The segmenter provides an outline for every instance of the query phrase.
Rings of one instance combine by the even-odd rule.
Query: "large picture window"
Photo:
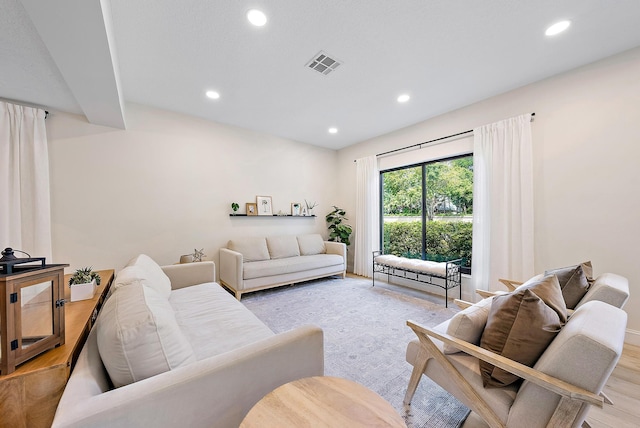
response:
[[[436,261],[444,261],[463,258],[463,273],[470,273],[471,264],[473,205],[473,155],[447,159],[394,169],[381,172],[381,226],[382,246],[384,253],[405,257]]]

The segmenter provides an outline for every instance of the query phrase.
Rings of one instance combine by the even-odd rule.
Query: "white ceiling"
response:
[[[337,149],[389,132],[640,45],[640,0],[484,0],[267,0],[56,0],[0,0],[0,98],[86,116],[91,123],[126,128],[126,101],[165,109],[329,148]],[[326,77],[304,66],[321,49],[344,63]],[[246,11],[255,7],[265,11],[269,21],[264,27],[252,27],[245,18]],[[568,31],[552,39],[544,35],[545,28],[563,18],[573,21]],[[403,105],[394,101],[401,92],[411,94],[411,100]],[[214,101],[204,95],[210,88],[219,92],[222,98]],[[326,132],[332,125],[340,130],[335,135]]]

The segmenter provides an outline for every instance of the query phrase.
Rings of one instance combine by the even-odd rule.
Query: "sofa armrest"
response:
[[[588,302],[596,300],[604,302],[618,308],[623,308],[629,297],[629,287],[627,278],[613,273],[603,273],[596,278],[593,284],[585,295],[576,306],[576,309]]]
[[[346,266],[347,255],[347,251],[346,246],[344,243],[335,242],[331,241],[325,241],[326,254],[336,254],[342,256],[344,260]]]
[[[235,290],[243,290],[243,256],[241,253],[225,248],[220,248],[220,278],[221,282]]]
[[[108,392],[93,395],[73,383],[73,376],[68,386],[75,389],[64,393],[53,422],[53,427],[77,427],[108,428],[116,426],[191,427],[237,427],[248,412],[264,395],[281,385],[297,379],[324,374],[323,331],[317,326],[303,326],[225,353],[196,362]],[[85,379],[77,379],[82,383]]]
[[[211,261],[204,262],[200,262],[162,266],[161,268],[170,279],[172,289],[177,289],[199,284],[206,283],[215,282],[215,264]]]

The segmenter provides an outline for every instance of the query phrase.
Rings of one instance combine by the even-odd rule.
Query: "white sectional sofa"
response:
[[[324,241],[319,234],[311,234],[296,236],[280,236],[253,238],[243,238],[229,241],[227,247],[220,250],[220,283],[235,293],[236,297],[239,301],[243,293],[275,287],[333,275],[340,275],[344,278],[346,274],[346,246],[342,243]]]
[[[276,335],[237,300],[215,282],[215,266],[212,261],[161,267],[146,256],[140,254],[116,275],[112,290],[81,352],[59,404],[52,427],[237,427],[253,405],[266,394],[284,383],[306,377],[324,374],[323,333],[320,328],[312,326],[301,327]]]

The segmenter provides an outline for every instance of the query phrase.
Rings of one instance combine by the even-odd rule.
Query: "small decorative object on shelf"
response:
[[[273,216],[272,204],[272,200],[271,196],[256,196],[256,200],[258,215],[263,216]]]
[[[312,216],[313,214],[313,209],[319,205],[315,202],[310,202],[305,199],[305,203],[307,210],[307,215]]]
[[[301,215],[301,204],[296,202],[295,202],[291,204],[291,215],[293,216],[297,216]]]
[[[231,207],[233,211],[234,214],[236,214],[239,208],[239,204],[235,202],[234,201],[231,205]]]
[[[246,215],[249,216],[256,216],[257,214],[257,207],[256,203],[246,203]]]
[[[71,302],[90,299],[93,298],[98,285],[100,285],[100,277],[98,273],[92,270],[92,267],[84,267],[86,268],[77,269],[74,274],[70,277],[69,284],[71,295]]]
[[[180,264],[191,263],[193,262],[193,256],[192,254],[189,254],[185,255],[181,255],[180,258]]]

